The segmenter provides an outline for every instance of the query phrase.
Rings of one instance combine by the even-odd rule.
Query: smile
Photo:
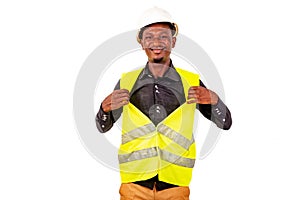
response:
[[[149,48],[151,51],[157,54],[161,53],[164,49],[165,51],[165,47],[153,47]]]

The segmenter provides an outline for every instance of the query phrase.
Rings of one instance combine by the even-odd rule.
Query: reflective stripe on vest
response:
[[[175,131],[167,126],[163,124],[160,124],[157,129],[159,133],[160,133],[167,137],[187,150],[188,150],[192,143],[194,143],[194,139],[193,136],[191,140],[190,140],[183,136],[179,133]]]
[[[191,144],[194,143],[194,138],[193,138],[190,140],[183,136],[179,133],[175,131],[167,126],[163,124],[161,124],[157,127],[157,131],[161,134],[167,137],[187,150],[188,150]],[[147,125],[140,127],[122,135],[122,144],[124,144],[140,137],[142,137],[151,133],[155,131],[156,129],[154,125],[152,124],[147,124]]]
[[[158,156],[158,153],[156,147],[151,147],[153,148],[144,149],[132,152],[132,153],[120,155],[118,156],[119,162],[120,164],[130,162],[137,160],[140,160],[153,157]]]
[[[122,135],[122,144],[124,144],[131,141],[135,139],[146,135],[155,131],[156,129],[154,125],[155,124],[150,123],[150,124],[145,125],[137,128],[129,132]]]
[[[195,159],[185,158],[179,156],[171,153],[170,152],[159,149],[157,150],[156,146],[151,148],[145,149],[137,151],[127,154],[120,155],[118,156],[120,164],[144,159],[153,157],[160,156],[161,159],[173,164],[175,164],[184,167],[193,168],[195,163]]]

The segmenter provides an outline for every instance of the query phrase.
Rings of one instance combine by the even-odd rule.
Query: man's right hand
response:
[[[106,97],[102,103],[102,108],[104,112],[109,112],[113,110],[115,110],[123,106],[128,104],[129,102],[129,91],[126,89],[121,89],[119,90],[114,90],[110,95]]]

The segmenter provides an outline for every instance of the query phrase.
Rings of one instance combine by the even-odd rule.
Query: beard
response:
[[[154,64],[155,63],[161,63],[162,62],[164,58],[162,57],[163,58],[153,59]]]

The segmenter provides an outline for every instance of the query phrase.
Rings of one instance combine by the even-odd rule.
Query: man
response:
[[[175,45],[178,28],[166,11],[155,7],[146,11],[142,19],[146,21],[138,32],[137,39],[148,58],[148,62],[144,68],[123,74],[114,91],[105,98],[96,117],[96,124],[100,132],[107,132],[122,113],[122,143],[120,147],[118,156],[122,183],[120,189],[121,200],[146,200],[150,199],[169,200],[184,200],[189,199],[189,187],[196,155],[195,145],[193,134],[194,110],[198,110],[207,118],[212,121],[219,127],[226,130],[230,128],[232,122],[229,110],[216,93],[206,88],[200,80],[198,75],[173,66],[170,54]]]

